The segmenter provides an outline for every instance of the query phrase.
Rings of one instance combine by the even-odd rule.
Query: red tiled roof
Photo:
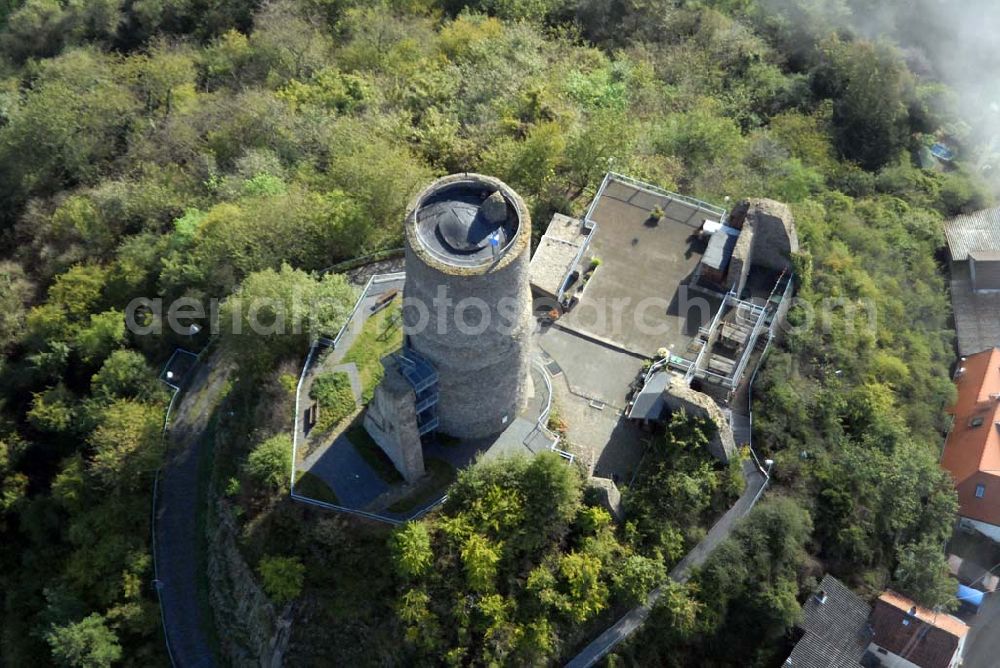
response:
[[[961,515],[995,525],[1000,525],[1000,348],[994,348],[970,356],[960,363],[964,370],[956,380],[958,399],[949,412],[954,415],[954,425],[945,443],[941,464],[956,480]],[[983,497],[976,497],[976,487],[982,484],[984,491]]]
[[[888,589],[875,602],[869,622],[874,633],[872,642],[922,668],[946,668],[950,665],[961,640],[968,632],[968,626],[959,620],[943,612],[936,612],[917,605],[911,600]]]

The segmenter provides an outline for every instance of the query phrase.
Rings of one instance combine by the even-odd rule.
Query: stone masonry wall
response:
[[[692,389],[679,377],[673,377],[665,391],[664,398],[666,404],[671,411],[683,409],[689,414],[711,419],[718,426],[717,433],[709,444],[710,453],[721,461],[726,462],[735,455],[737,450],[731,426],[717,403],[707,395]]]
[[[260,586],[238,548],[236,534],[237,530],[228,505],[224,500],[209,500],[214,503],[213,522],[208,522],[208,564],[209,598],[213,611],[222,658],[227,665],[250,668],[278,668],[289,636],[289,622],[280,616]]]
[[[386,454],[406,481],[412,483],[421,477],[425,472],[422,445],[420,438],[415,409],[415,395],[413,389],[402,375],[395,360],[390,357],[383,360],[385,371],[384,378],[377,388],[365,414],[364,427],[372,438]]]

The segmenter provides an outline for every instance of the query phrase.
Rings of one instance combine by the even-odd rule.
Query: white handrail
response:
[[[290,478],[290,492],[294,497],[294,487],[296,475],[298,435],[300,427],[300,399],[301,391],[305,376],[311,364],[315,352],[318,346],[318,342],[313,342],[301,371],[296,388],[294,407],[295,412],[293,426],[293,447]]]
[[[724,219],[729,212],[725,209],[694,198],[666,190],[654,185],[614,172],[609,172],[608,175],[613,178],[638,189],[679,201],[709,213],[719,216]]]

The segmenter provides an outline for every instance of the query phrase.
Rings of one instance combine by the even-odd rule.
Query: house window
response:
[[[983,498],[985,494],[985,485],[981,484],[977,484],[975,491],[976,498]]]
[[[977,416],[970,419],[969,424],[970,427],[977,427],[981,426],[984,422],[984,418],[981,416]]]

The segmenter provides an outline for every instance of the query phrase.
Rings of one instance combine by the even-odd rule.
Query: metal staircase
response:
[[[415,392],[415,408],[417,415],[418,431],[421,436],[435,430],[439,424],[436,408],[439,399],[438,374],[432,365],[425,358],[409,347],[404,347],[401,352],[396,355],[402,373]]]

